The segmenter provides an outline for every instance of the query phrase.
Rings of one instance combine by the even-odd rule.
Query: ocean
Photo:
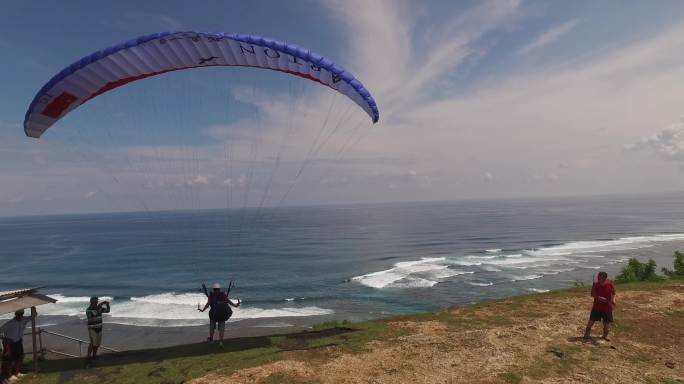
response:
[[[684,248],[684,195],[656,195],[379,204],[309,207],[124,213],[0,218],[0,291],[35,286],[60,301],[39,308],[43,325],[83,317],[89,296],[95,295],[112,300],[112,312],[104,321],[119,324],[171,327],[207,324],[206,314],[196,311],[205,301],[200,284],[236,284],[231,293],[244,301],[231,320],[262,319],[262,325],[287,326],[287,319],[305,319],[312,324],[324,319],[359,320],[426,311],[490,299],[539,292],[590,283],[600,269],[614,277],[630,257],[655,259],[660,267],[672,267],[672,252]]]

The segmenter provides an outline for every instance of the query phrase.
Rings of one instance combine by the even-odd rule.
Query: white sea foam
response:
[[[408,277],[392,284],[392,288],[428,288],[433,286],[438,283],[437,281],[425,279],[417,277]]]
[[[297,301],[305,300],[307,298],[305,297],[298,297],[300,298],[294,297],[296,298],[285,298],[284,300],[288,302]]]
[[[568,264],[582,264],[577,268],[584,268],[597,269],[602,267],[593,264],[595,260],[604,259],[606,263],[613,264],[622,262],[629,258],[622,257],[614,260],[607,260],[607,252],[625,251],[650,247],[659,243],[684,240],[684,234],[663,234],[647,236],[633,236],[609,240],[577,241],[536,249],[524,250],[519,253],[473,256],[467,256],[451,262],[457,265],[478,267],[493,272],[499,272],[501,268],[506,269],[523,269],[534,273],[536,272],[548,274],[567,272],[567,268],[561,269],[556,267]],[[548,270],[559,270],[559,272],[552,272]]]
[[[531,274],[532,275],[516,276],[510,276],[510,280],[513,282],[520,281],[531,280],[538,279],[543,277],[543,275]]]
[[[543,293],[548,292],[551,290],[545,289],[531,288],[527,288],[529,291],[537,293]]]
[[[497,249],[488,249],[484,251],[487,253],[499,253],[503,250],[499,248],[495,248]]]
[[[556,275],[561,273],[573,271],[575,269],[573,268],[561,268],[557,269],[545,269],[539,270],[539,272],[545,275]]]
[[[77,316],[83,318],[85,317],[85,309],[89,306],[90,297],[82,296],[66,296],[57,292],[56,294],[49,294],[49,296],[57,300],[57,303],[40,306],[38,310],[40,315],[67,316]],[[99,297],[100,301],[112,301],[114,298],[107,296]]]
[[[536,265],[553,263],[561,261],[567,261],[567,258],[555,257],[532,257],[515,256],[515,257],[510,258],[492,259],[482,263],[485,264],[500,266],[518,266],[522,264],[536,264]]]
[[[383,288],[387,287],[400,288],[429,287],[433,286],[443,279],[471,272],[451,269],[449,263],[445,257],[437,258],[423,258],[419,260],[400,262],[396,263],[393,268],[354,277],[353,276],[352,280],[373,288]]]
[[[83,303],[88,304],[90,300],[90,297],[81,296],[73,297],[69,297],[58,293],[59,294],[50,294],[50,298],[51,297],[62,303]],[[111,301],[114,299],[109,296],[103,296],[97,298],[101,301]]]
[[[476,282],[468,282],[468,284],[475,286],[482,286],[482,287],[486,286],[490,286],[495,285],[491,282],[484,283]]]
[[[428,275],[432,278],[435,278],[439,280],[445,279],[450,277],[457,276],[465,274],[472,274],[475,272],[471,271],[465,271],[455,270],[447,267],[447,268],[435,270],[430,272]]]
[[[207,300],[206,296],[202,293],[184,293],[178,294],[171,292],[165,293],[140,297],[131,297],[130,301],[134,302],[150,304],[173,305],[191,305],[197,306],[197,304],[204,304]]]
[[[495,258],[500,257],[497,255],[489,255],[485,256],[479,255],[475,256],[475,255],[464,256],[465,259],[482,260],[486,260]]]
[[[482,262],[472,261],[456,260],[451,261],[451,263],[456,265],[463,266],[479,266],[483,264]]]
[[[607,264],[615,264],[624,262],[629,260],[631,258],[627,257],[623,257],[613,260],[607,262]]]
[[[472,255],[466,256],[461,259],[453,260],[449,260],[449,263],[457,265],[466,266],[480,266],[484,264],[493,265],[500,265],[515,264],[524,263],[524,260],[518,260],[523,254],[511,254],[509,255],[485,255],[487,256]]]
[[[576,254],[595,253],[629,250],[645,248],[650,247],[658,243],[664,242],[684,240],[684,234],[661,234],[659,235],[626,237],[612,240],[584,241],[578,241],[532,250],[526,251],[527,254],[538,256],[564,256]]]
[[[208,320],[207,313],[198,311],[198,306],[203,307],[206,302],[206,297],[201,293],[167,293],[113,300],[103,297],[112,301],[111,313],[104,315],[104,322],[111,323],[144,326],[188,326],[205,324]],[[233,315],[229,321],[237,321],[247,319],[287,317],[301,317],[333,314],[334,310],[312,306],[300,307],[263,308],[252,307],[244,303],[240,308],[233,308]],[[50,295],[60,299],[57,303],[41,306],[41,315],[52,315],[85,317],[85,311],[89,298],[85,297],[68,297],[58,294]]]

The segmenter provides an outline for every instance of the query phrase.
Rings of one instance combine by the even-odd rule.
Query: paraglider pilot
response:
[[[219,345],[223,346],[222,342],[223,340],[225,328],[225,323],[232,315],[232,311],[231,306],[236,308],[240,306],[241,302],[239,298],[234,302],[228,297],[232,283],[232,281],[229,285],[228,291],[224,293],[221,290],[220,284],[217,283],[213,284],[211,292],[206,295],[208,299],[203,309],[197,309],[202,312],[203,312],[210,307],[209,316],[210,322],[209,337],[206,339],[210,342],[213,342],[214,332],[218,325],[220,342]]]

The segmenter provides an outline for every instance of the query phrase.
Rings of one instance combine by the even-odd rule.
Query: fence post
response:
[[[36,318],[37,314],[35,306],[31,308],[31,318],[32,330],[33,360],[34,372],[38,372],[38,353],[37,349],[36,330]]]
[[[41,360],[45,360],[45,349],[43,345],[42,339],[42,335],[43,331],[42,328],[39,328],[38,331],[39,349],[40,347]]]

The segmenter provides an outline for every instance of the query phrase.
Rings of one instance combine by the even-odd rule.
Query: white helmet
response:
[[[214,283],[212,287],[214,289],[220,289],[221,287],[219,283]]]

